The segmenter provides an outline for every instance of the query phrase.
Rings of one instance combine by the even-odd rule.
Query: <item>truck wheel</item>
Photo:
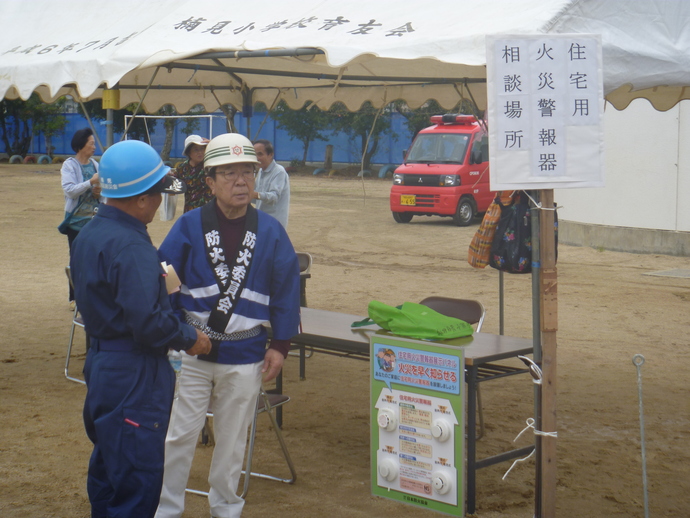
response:
[[[413,214],[408,212],[392,212],[394,220],[399,223],[408,223],[412,220],[413,216]]]
[[[476,213],[473,201],[469,198],[465,197],[460,200],[453,218],[454,223],[458,226],[467,226],[471,223],[474,218]]]

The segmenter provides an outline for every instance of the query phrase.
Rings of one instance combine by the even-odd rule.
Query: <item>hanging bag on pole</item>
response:
[[[475,268],[485,268],[489,263],[491,247],[495,233],[501,214],[501,207],[498,196],[490,205],[486,212],[478,229],[473,237],[469,246],[468,255],[468,263]]]
[[[530,273],[532,269],[531,218],[529,204],[526,196],[520,193],[510,205],[503,205],[499,199],[498,203],[501,207],[501,215],[496,230],[490,252],[490,266],[498,270],[510,273]]]

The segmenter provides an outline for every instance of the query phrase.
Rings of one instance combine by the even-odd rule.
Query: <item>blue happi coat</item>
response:
[[[273,339],[288,340],[298,333],[299,319],[299,266],[297,256],[284,228],[277,220],[258,210],[258,227],[251,265],[245,285],[234,305],[234,311],[225,329],[215,329],[215,331],[228,334],[247,330],[270,322]],[[207,258],[200,209],[196,209],[182,215],[176,222],[158,250],[160,259],[173,266],[182,283],[180,291],[171,295],[171,304],[184,322],[186,314],[205,325],[221,296],[221,290]],[[246,339],[220,342],[219,353],[215,362],[226,364],[245,364],[263,361],[267,337],[266,330],[262,328],[257,336]],[[226,250],[228,264],[234,263],[233,250]]]

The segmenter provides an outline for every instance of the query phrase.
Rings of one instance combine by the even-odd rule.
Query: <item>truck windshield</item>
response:
[[[462,164],[466,155],[467,146],[470,139],[470,134],[449,133],[447,134],[419,134],[416,138],[406,158],[406,163],[455,163]]]

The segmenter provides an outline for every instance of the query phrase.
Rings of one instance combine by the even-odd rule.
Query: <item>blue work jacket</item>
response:
[[[70,265],[75,288],[75,297],[84,321],[86,332],[93,338],[101,340],[118,340],[131,341],[137,349],[154,351],[165,354],[169,348],[184,350],[193,346],[196,340],[196,330],[178,319],[171,308],[159,259],[145,226],[141,221],[112,206],[103,205],[95,217],[83,229],[73,243]]]

